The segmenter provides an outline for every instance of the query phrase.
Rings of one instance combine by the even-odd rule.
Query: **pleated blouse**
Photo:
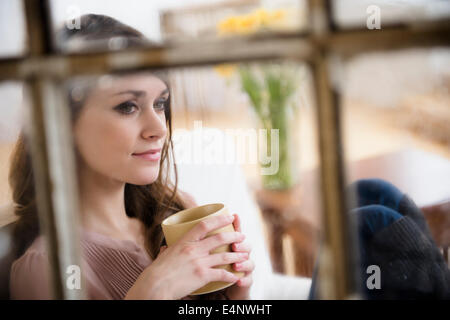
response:
[[[152,260],[144,249],[132,241],[116,239],[91,231],[83,230],[81,236],[82,259],[80,269],[86,294],[88,299],[107,300],[123,299],[128,291],[145,268],[151,264]],[[10,275],[10,299],[51,299],[49,268],[49,264],[43,236],[39,236],[19,259],[13,262]],[[182,299],[194,299],[193,295]]]

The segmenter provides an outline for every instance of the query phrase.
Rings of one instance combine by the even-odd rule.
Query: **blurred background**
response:
[[[178,68],[168,70],[172,92],[174,129],[195,130],[195,121],[201,121],[201,127],[226,131],[281,127],[283,134],[281,151],[288,160],[280,164],[281,175],[271,180],[261,174],[261,164],[245,160],[239,165],[249,196],[255,204],[264,227],[265,240],[269,246],[272,267],[278,273],[311,277],[316,257],[321,227],[318,175],[319,161],[314,90],[311,71],[305,63],[287,61],[265,61]],[[361,54],[339,62],[336,75],[341,107],[345,169],[348,183],[363,178],[380,178],[388,180],[410,195],[420,208],[450,213],[450,52],[447,47]],[[307,1],[294,0],[266,1],[252,0],[182,1],[168,0],[161,2],[133,0],[124,1],[50,0],[54,31],[76,15],[94,13],[109,15],[139,30],[155,44],[212,40],[261,32],[299,33],[307,27]],[[450,17],[449,1],[427,0],[381,1],[341,0],[333,2],[333,13],[339,28],[365,28],[368,5],[378,5],[381,9],[382,26],[413,23]],[[4,81],[0,86],[1,105],[0,130],[0,205],[8,206],[12,200],[8,182],[9,156],[24,122],[22,83]],[[20,0],[3,0],[0,4],[0,57],[14,57],[26,53],[23,11]],[[229,196],[239,202],[232,191],[234,181],[211,188],[206,185],[192,186],[192,181],[182,182],[197,198],[199,205],[217,198],[219,202]],[[266,84],[271,75],[287,99],[273,100],[257,105],[251,96],[256,92],[265,98],[276,96]],[[431,230],[438,239],[450,239],[450,219]],[[10,213],[0,216],[0,227],[15,219]],[[253,81],[260,86],[254,91],[244,84]],[[62,50],[80,50],[84,48],[62,48]]]

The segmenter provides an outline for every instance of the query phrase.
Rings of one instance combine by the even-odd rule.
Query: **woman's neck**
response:
[[[142,232],[141,228],[141,224],[138,219],[128,217],[126,213],[124,196],[125,188],[125,183],[105,177],[90,170],[80,170],[79,188],[81,220],[83,227],[89,230],[110,236],[115,238],[133,240],[138,242]]]

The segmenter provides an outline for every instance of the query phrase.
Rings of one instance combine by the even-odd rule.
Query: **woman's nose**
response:
[[[153,108],[149,108],[144,112],[143,123],[142,137],[145,139],[154,139],[165,138],[167,132],[166,121],[164,113],[160,113],[156,112]]]

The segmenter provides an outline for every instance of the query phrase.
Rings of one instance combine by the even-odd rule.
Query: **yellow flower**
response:
[[[286,10],[282,9],[277,10],[273,11],[268,11],[264,8],[260,8],[248,14],[244,15],[237,16],[233,16],[226,18],[218,23],[217,26],[220,35],[231,34],[247,34],[255,32],[263,26],[270,27],[275,25],[280,22],[285,18],[286,14]]]
[[[278,21],[284,19],[286,15],[286,10],[280,9],[271,13],[271,21]]]
[[[260,24],[260,23],[257,16],[251,14],[242,17],[238,20],[236,32],[243,34],[247,34],[255,31],[259,28]]]
[[[235,71],[237,67],[236,64],[219,64],[213,67],[213,69],[221,76],[225,78],[229,78]]]
[[[269,20],[270,15],[269,14],[266,9],[258,9],[254,11],[253,14],[260,22],[262,24],[267,24]]]
[[[218,29],[221,34],[233,33],[236,31],[239,17],[229,17],[218,23]]]

